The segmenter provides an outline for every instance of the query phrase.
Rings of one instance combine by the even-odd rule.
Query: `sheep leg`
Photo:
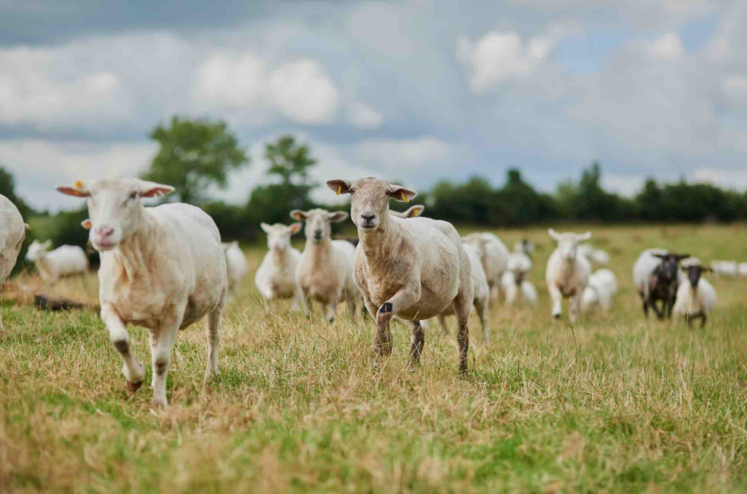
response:
[[[347,300],[348,309],[347,309],[351,319],[355,320],[357,312],[357,304],[354,296],[350,296]]]
[[[707,320],[707,316],[704,314],[702,314],[701,317],[701,329],[705,327],[706,325]]]
[[[411,333],[410,358],[411,368],[414,368],[419,362],[424,346],[424,332],[422,327],[420,321],[415,320],[411,322]]]
[[[454,307],[456,318],[458,325],[457,340],[459,348],[459,371],[462,376],[467,375],[468,365],[469,335],[469,329],[468,324],[473,302],[473,293],[472,295],[471,285],[467,287],[462,287],[454,301]]]
[[[552,311],[551,313],[553,318],[558,319],[562,316],[562,302],[563,296],[559,288],[554,284],[549,284],[548,289],[552,302]]]
[[[392,351],[392,337],[390,329],[390,321],[395,314],[409,307],[417,301],[420,297],[420,283],[417,279],[417,284],[415,289],[405,287],[401,289],[387,301],[381,305],[376,313],[377,333],[374,352],[378,355],[389,356]]]
[[[333,324],[335,321],[337,304],[337,300],[333,300],[326,304],[322,304],[323,312],[327,311],[326,312],[327,316],[327,320],[329,324]]]
[[[659,320],[663,320],[664,318],[664,313],[665,305],[663,301],[662,305],[662,310],[660,311],[657,305],[656,300],[650,300],[650,305]]]
[[[516,299],[517,293],[517,288],[514,282],[509,285],[505,287],[505,304],[507,307],[513,305]]]
[[[489,320],[487,316],[488,310],[488,300],[475,300],[474,303],[478,317],[480,321],[483,332],[484,344],[487,345],[489,337]]]
[[[580,290],[577,290],[575,295],[571,296],[569,299],[569,312],[570,316],[569,318],[571,323],[576,323],[578,320],[579,311],[581,295],[580,297]]]
[[[291,308],[292,312],[305,311],[306,307],[304,303],[304,298],[302,290],[297,287],[294,291],[293,303]]]
[[[205,376],[205,382],[219,375],[218,360],[218,351],[220,339],[221,318],[223,309],[222,307],[208,314],[207,334],[208,344],[207,366]]]
[[[179,330],[184,312],[184,307],[173,314],[171,318],[166,320],[160,329],[150,331],[151,349],[151,354],[153,370],[153,392],[152,405],[157,408],[166,409],[168,405],[166,393],[166,388],[167,376],[171,358],[172,351],[176,336]]]
[[[110,338],[114,346],[121,355],[123,362],[123,373],[126,378],[128,388],[131,392],[135,392],[142,386],[145,375],[145,370],[143,365],[134,355],[131,350],[129,342],[129,336],[124,324],[117,314],[112,310],[108,304],[103,304],[101,310],[101,318],[109,332]]]

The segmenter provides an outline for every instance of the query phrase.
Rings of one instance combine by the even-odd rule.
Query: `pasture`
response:
[[[609,252],[621,287],[610,315],[588,314],[572,328],[566,320],[552,321],[543,268],[554,246],[544,229],[496,232],[508,246],[525,235],[538,245],[532,279],[541,294],[538,308],[492,306],[492,341],[485,347],[476,317],[471,320],[470,376],[459,378],[453,320],[451,338],[442,335],[436,323],[429,327],[420,367],[412,373],[408,365],[409,329],[404,325],[393,325],[395,352],[376,370],[371,352],[374,330],[372,321],[340,316],[330,328],[317,309],[312,320],[290,313],[290,301],[264,311],[252,279],[265,250],[263,245],[249,248],[250,273],[238,298],[228,307],[223,324],[220,358],[221,376],[202,389],[206,352],[204,322],[179,333],[169,375],[169,410],[151,409],[150,365],[144,387],[133,396],[126,389],[120,359],[97,315],[91,311],[49,313],[14,304],[10,293],[1,304],[6,329],[0,336],[0,492],[257,492],[373,492],[377,493],[566,492],[747,492],[747,396],[746,279],[709,278],[718,290],[719,304],[705,329],[688,329],[683,321],[663,322],[643,318],[639,299],[632,286],[631,266],[642,249],[657,246],[690,253],[707,262],[713,259],[747,260],[747,226],[594,227],[592,244]],[[96,302],[96,280],[94,276],[66,279],[54,288],[54,295]],[[134,352],[148,361],[147,331],[130,327]],[[31,283],[26,274],[10,282]]]

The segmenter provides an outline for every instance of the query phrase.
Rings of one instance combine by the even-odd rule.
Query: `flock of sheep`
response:
[[[469,339],[468,322],[474,305],[487,342],[489,331],[488,307],[491,297],[500,292],[509,306],[521,296],[528,304],[537,305],[537,291],[529,279],[534,245],[526,239],[515,244],[512,253],[494,233],[473,233],[462,238],[451,223],[422,217],[423,206],[415,206],[403,213],[390,212],[389,201],[410,202],[417,193],[372,177],[354,181],[332,180],[326,183],[334,193],[351,195],[351,213],[322,210],[290,211],[290,217],[297,221],[289,226],[261,224],[270,248],[256,273],[255,282],[267,305],[276,299],[292,299],[292,310],[310,312],[312,301],[318,301],[328,321],[333,323],[338,303],[344,302],[353,318],[359,302],[375,321],[374,353],[382,357],[392,352],[391,318],[396,318],[411,325],[410,365],[416,366],[423,350],[425,322],[436,317],[447,334],[446,316],[456,316],[460,373],[467,373]],[[215,222],[199,208],[178,202],[145,208],[140,199],[169,195],[173,187],[137,179],[117,178],[58,188],[61,193],[86,199],[90,218],[84,222],[92,247],[100,253],[99,286],[100,315],[121,358],[128,388],[134,392],[143,384],[146,369],[131,350],[126,324],[134,324],[149,329],[153,382],[153,406],[166,408],[166,377],[177,332],[207,316],[208,355],[205,381],[218,374],[218,350],[222,313],[228,298],[236,293],[247,271],[247,261],[237,243],[223,244]],[[650,307],[662,318],[681,313],[689,322],[700,317],[703,326],[716,301],[715,289],[701,274],[711,271],[694,258],[654,249],[643,252],[634,267],[634,280],[646,313]],[[568,299],[570,322],[576,322],[581,311],[610,308],[618,286],[614,273],[605,267],[592,273],[592,265],[605,265],[610,256],[585,244],[592,234],[558,233],[550,228],[549,235],[558,243],[547,264],[546,280],[555,319],[561,317],[563,299]],[[85,253],[78,247],[64,246],[49,253],[50,243],[32,243],[27,255],[44,279],[53,283],[62,275],[89,269]],[[4,281],[13,268],[28,229],[14,205],[1,195],[0,210],[5,227],[0,239],[0,281]],[[330,223],[345,221],[349,216],[358,229],[357,240],[333,240]],[[291,237],[305,225],[306,244],[302,253],[291,246]]]

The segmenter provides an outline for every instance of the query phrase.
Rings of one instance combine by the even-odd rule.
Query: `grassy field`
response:
[[[596,228],[593,244],[608,251],[622,287],[612,313],[588,315],[577,326],[551,319],[543,269],[553,247],[542,230],[497,232],[509,246],[523,235],[539,244],[532,278],[540,292],[540,307],[492,308],[493,340],[485,347],[476,318],[471,324],[470,376],[458,378],[456,342],[431,327],[419,370],[408,372],[409,328],[394,326],[395,351],[379,370],[372,368],[372,320],[356,321],[342,315],[330,328],[317,313],[313,322],[291,314],[287,303],[265,313],[253,285],[253,271],[262,259],[263,249],[248,251],[252,268],[240,297],[226,310],[221,345],[221,376],[202,390],[206,351],[203,322],[179,334],[169,376],[169,410],[151,410],[149,384],[132,396],[126,390],[120,359],[95,312],[44,313],[6,299],[1,307],[6,329],[0,337],[0,492],[355,492],[400,493],[453,492],[629,493],[634,492],[747,492],[747,353],[745,295],[747,280],[713,279],[720,301],[706,329],[688,329],[683,322],[662,323],[644,319],[631,280],[632,263],[642,249],[655,246],[688,251],[706,261],[718,258],[747,260],[747,227],[689,227]],[[56,295],[95,300],[96,279],[67,279],[54,289]],[[146,330],[131,328],[135,353],[149,361]]]

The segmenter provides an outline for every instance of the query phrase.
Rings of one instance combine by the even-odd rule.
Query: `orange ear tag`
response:
[[[84,187],[84,185],[82,181],[78,180],[73,184],[74,188],[79,189],[83,189]]]
[[[340,186],[339,184],[338,189],[336,193],[336,195],[340,195],[341,191],[341,184]]]
[[[301,214],[297,214],[296,217],[297,220],[301,220],[302,219],[302,215]]]
[[[408,200],[406,196],[403,191],[402,193],[401,191],[401,196],[404,202],[407,203],[409,202],[409,198]]]
[[[89,230],[92,228],[92,223],[89,221],[85,222],[82,225],[84,229]]]

